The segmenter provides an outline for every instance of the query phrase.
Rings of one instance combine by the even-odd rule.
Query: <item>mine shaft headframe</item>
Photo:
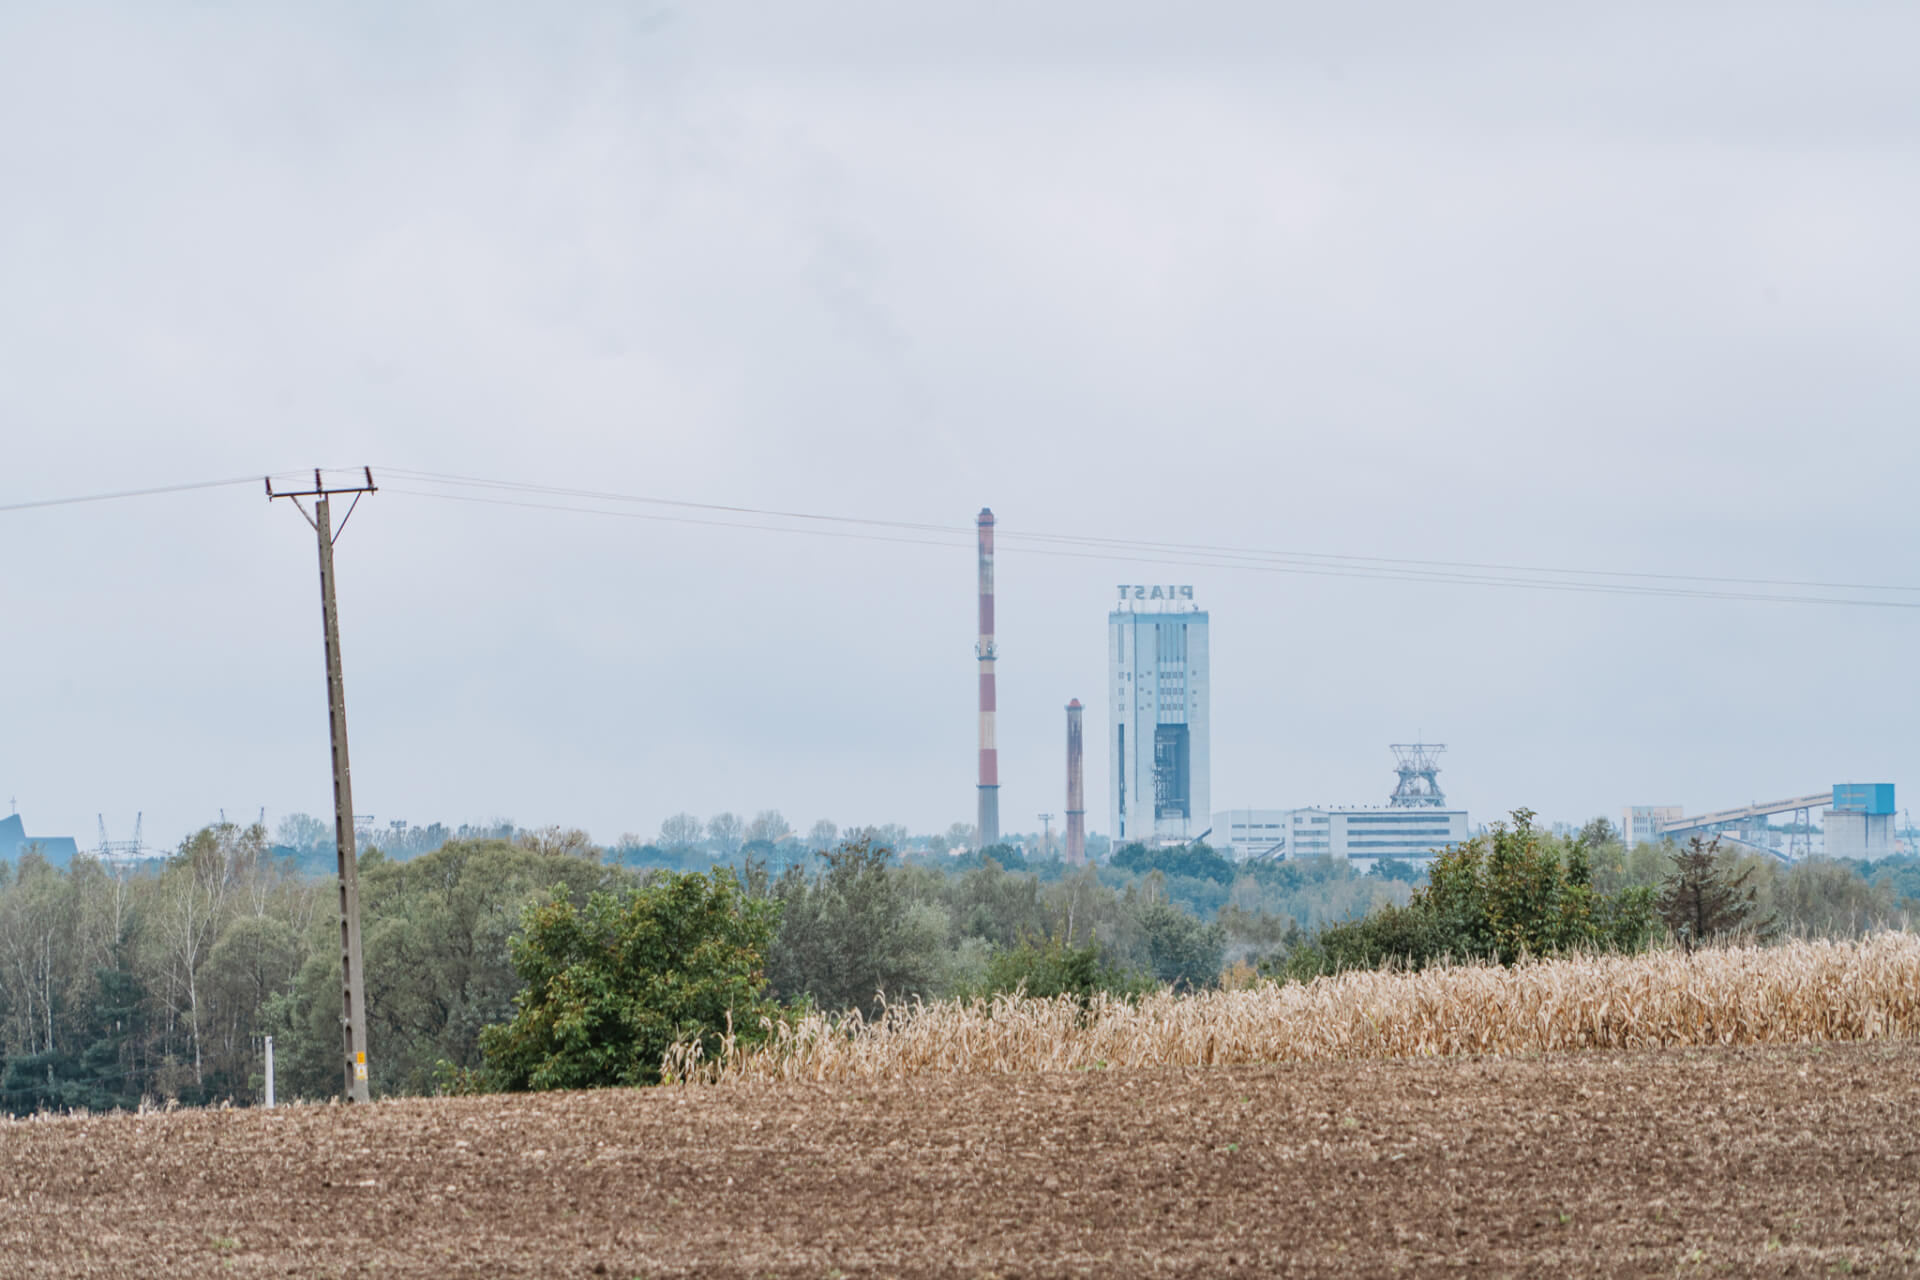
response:
[[[1391,807],[1444,807],[1445,798],[1436,778],[1440,769],[1438,758],[1446,749],[1444,744],[1413,743],[1409,744],[1389,744],[1396,758],[1396,771],[1399,781],[1390,799]]]

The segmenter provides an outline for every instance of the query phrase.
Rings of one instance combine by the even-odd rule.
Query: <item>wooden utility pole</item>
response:
[[[369,1102],[364,980],[355,841],[338,619],[335,594],[334,545],[362,494],[377,492],[369,467],[363,469],[364,484],[328,486],[317,468],[312,490],[275,492],[269,477],[265,484],[269,499],[289,498],[317,532],[333,768],[339,897],[343,1005],[342,1022],[346,1095],[351,1101]],[[354,500],[337,531],[330,524],[330,496],[353,493]],[[309,516],[299,498],[315,498],[314,512]]]

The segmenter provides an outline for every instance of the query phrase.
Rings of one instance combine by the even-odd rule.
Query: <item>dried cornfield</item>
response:
[[[1865,1040],[1920,1035],[1920,935],[1884,933],[1849,942],[1796,941],[1777,946],[1563,958],[1505,968],[1491,965],[1443,967],[1417,972],[1352,972],[1304,983],[1127,1000],[1099,997],[1084,1007],[1069,996],[1049,1001],[1017,997],[893,1006],[872,1020],[811,1015],[774,1027],[772,1037],[756,1045],[729,1041],[712,1061],[683,1045],[667,1055],[667,1076],[684,1081],[864,1081],[952,1073],[990,1074],[1128,1067],[1222,1065],[1556,1051]]]

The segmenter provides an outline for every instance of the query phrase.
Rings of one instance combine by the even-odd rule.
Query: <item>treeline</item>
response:
[[[87,856],[62,871],[29,852],[0,883],[0,1108],[18,1115],[45,1107],[103,1109],[163,1098],[193,1103],[253,1096],[261,1033],[283,1009],[302,966],[326,936],[326,888],[270,857],[264,829],[222,825],[191,836],[157,874],[117,875]]]
[[[1365,965],[1536,953],[1574,946],[1637,947],[1668,928],[1661,895],[1672,890],[1679,850],[1649,845],[1627,852],[1604,822],[1565,840],[1539,832],[1526,816],[1446,855],[1427,881],[1413,874],[1363,876],[1329,858],[1236,865],[1206,847],[1118,850],[1108,864],[1070,869],[1054,859],[1028,861],[1013,848],[901,858],[870,833],[777,862],[745,841],[718,866],[767,933],[741,974],[774,1009],[875,1010],[880,1002],[1026,989],[1034,995],[1195,987]],[[87,857],[62,870],[30,855],[0,876],[0,1109],[113,1108],[154,1100],[253,1102],[261,1095],[261,1037],[275,1036],[282,1096],[329,1097],[339,1090],[340,1003],[334,885],[306,873],[262,829],[224,825],[200,831],[154,871],[118,875]],[[377,1093],[426,1093],[484,1070],[487,1027],[512,1027],[530,985],[512,940],[525,947],[538,911],[587,913],[593,903],[637,903],[717,864],[713,857],[623,844],[600,850],[578,833],[552,829],[502,838],[457,840],[405,861],[371,848],[360,859],[372,1083]],[[1707,851],[1713,883],[1735,886],[1753,929],[1793,935],[1849,935],[1908,922],[1920,892],[1920,863],[1908,858],[1870,868],[1819,860],[1789,867]],[[625,919],[603,905],[601,927]]]
[[[750,856],[780,867],[848,841],[868,840],[907,856],[981,855],[1024,858],[1026,849],[1057,856],[1062,843],[1060,833],[1009,833],[989,849],[980,850],[976,826],[958,821],[941,833],[914,833],[900,823],[842,828],[830,819],[817,819],[804,833],[796,829],[778,810],[767,809],[746,818],[726,810],[704,820],[686,811],[666,818],[653,838],[626,832],[604,850],[605,857],[619,865],[695,869]],[[500,818],[452,827],[437,822],[420,826],[397,820],[381,826],[369,819],[355,829],[360,848],[376,847],[389,856],[407,858],[422,855],[453,841],[500,840],[579,852],[598,848],[586,831],[556,825],[529,829]],[[272,848],[314,874],[330,873],[335,854],[332,824],[302,812],[286,815],[276,826]],[[1111,847],[1105,835],[1089,834],[1087,851],[1096,861],[1105,859]]]

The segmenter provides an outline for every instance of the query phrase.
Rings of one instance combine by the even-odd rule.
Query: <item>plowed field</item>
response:
[[[10,1276],[1229,1275],[1662,1273],[1737,1274],[1920,1273],[1920,1044],[1873,1045],[940,1079],[851,1089],[806,1086],[630,1091],[40,1120],[0,1125],[0,1273]]]

